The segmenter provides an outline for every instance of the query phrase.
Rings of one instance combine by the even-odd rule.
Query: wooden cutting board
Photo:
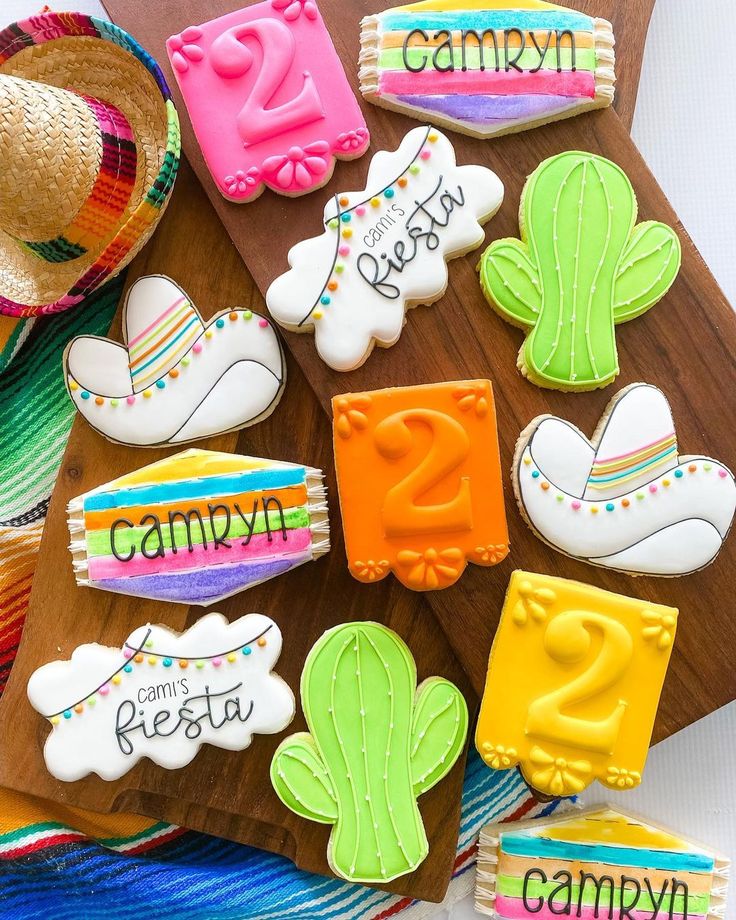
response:
[[[327,830],[297,818],[279,804],[266,781],[267,766],[278,738],[256,737],[250,751],[230,755],[206,748],[188,768],[170,773],[145,762],[115,784],[93,778],[69,785],[56,782],[45,770],[40,753],[47,728],[26,702],[25,687],[29,674],[42,662],[67,655],[81,642],[98,641],[114,646],[146,618],[183,630],[201,615],[201,609],[149,603],[75,587],[69,564],[65,509],[69,497],[173,451],[125,450],[107,443],[79,419],[74,426],[51,505],[21,648],[0,708],[0,783],[19,790],[98,811],[133,811],[241,841],[288,856],[306,870],[328,872],[325,856]],[[388,583],[367,589],[347,576],[333,482],[330,476],[334,549],[328,558],[218,605],[231,619],[253,609],[269,613],[280,621],[287,641],[277,670],[296,688],[305,653],[324,628],[349,617],[381,619],[407,639],[417,658],[420,677],[439,672],[460,684],[472,709],[478,703],[448,644],[438,633],[426,599]],[[179,280],[208,315],[231,302],[263,310],[262,299],[190,169],[184,162],[171,205],[155,238],[133,265],[128,282],[147,272],[164,272]],[[291,359],[286,395],[275,416],[253,430],[209,441],[201,446],[306,461],[331,470],[330,425],[297,364]],[[431,843],[431,855],[419,871],[391,885],[392,890],[413,897],[437,901],[443,896],[454,860],[462,770],[459,764],[443,784],[419,800]],[[617,102],[629,119],[634,105],[640,59],[651,3],[642,1],[620,27],[633,30]],[[119,336],[119,317],[111,334]],[[344,599],[336,610],[333,597]],[[216,270],[210,254],[217,253]],[[299,717],[293,728],[303,727]]]
[[[311,334],[284,336],[326,412],[333,394],[388,386],[490,376],[495,387],[503,467],[509,470],[518,433],[538,414],[549,413],[567,418],[591,434],[610,398],[621,387],[640,380],[661,386],[671,400],[682,446],[690,453],[714,454],[732,468],[736,463],[736,432],[722,406],[733,387],[736,346],[736,317],[612,108],[523,133],[484,142],[454,134],[459,162],[485,164],[497,172],[507,187],[504,205],[487,227],[487,239],[518,235],[518,206],[523,183],[542,159],[565,150],[582,149],[607,156],[623,166],[639,197],[640,220],[658,219],[677,227],[684,248],[681,274],[664,300],[643,317],[617,328],[622,374],[605,390],[584,394],[563,394],[539,389],[521,378],[515,365],[522,334],[501,319],[484,303],[475,269],[481,249],[451,264],[449,291],[434,307],[412,310],[399,342],[391,349],[377,349],[362,368],[344,375],[331,370],[318,358]],[[512,550],[506,561],[492,569],[470,568],[453,588],[427,594],[427,600],[477,692],[482,693],[489,650],[511,569],[518,567],[570,577],[625,594],[682,608],[678,637],[654,735],[658,741],[736,697],[736,672],[730,665],[730,650],[736,637],[736,621],[730,613],[730,577],[736,557],[736,539],[731,538],[715,564],[700,573],[676,580],[627,577],[578,563],[553,551],[530,533],[517,513],[509,477],[505,483]],[[267,192],[250,205],[228,203],[213,185],[185,114],[182,140],[188,157],[261,292],[287,267],[286,253],[295,242],[319,232],[325,199],[343,189],[362,188],[367,168],[366,158],[340,165],[326,189],[293,201]],[[175,86],[163,45],[168,34],[238,7],[240,0],[164,0],[153,17],[145,0],[107,0],[108,8],[121,25],[135,30],[145,46],[160,60]],[[363,15],[394,5],[385,0],[321,0],[320,6],[350,78],[357,89],[358,22]],[[395,149],[414,120],[365,104],[373,149]],[[569,4],[616,20],[619,69],[625,75],[630,65],[622,24],[631,16],[645,24],[648,12],[635,4],[591,3]]]

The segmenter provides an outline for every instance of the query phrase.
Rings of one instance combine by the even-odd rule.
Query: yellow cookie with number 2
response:
[[[609,592],[582,583],[516,570],[512,575],[491,653],[475,743],[484,761],[493,769],[507,769],[518,765],[527,783],[547,796],[575,796],[596,779],[611,789],[630,789],[640,783],[675,634],[678,610]]]

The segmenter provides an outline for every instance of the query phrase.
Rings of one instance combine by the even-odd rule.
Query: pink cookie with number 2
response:
[[[223,196],[236,202],[248,202],[258,197],[266,185],[278,193],[293,196],[305,194],[329,182],[336,160],[360,157],[370,145],[366,123],[318,8],[312,0],[266,0],[198,26],[190,26],[167,40],[167,51],[208,168]]]

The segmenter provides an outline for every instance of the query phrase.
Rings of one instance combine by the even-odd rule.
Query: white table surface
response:
[[[657,0],[646,51],[632,136],[731,303],[736,304],[736,107],[733,94],[734,71],[730,43],[720,38],[736,33],[736,0]],[[736,759],[736,702],[652,748],[647,765],[645,780],[637,790],[616,795],[596,785],[583,796],[585,804],[620,799],[621,804],[720,849],[736,863],[736,783],[733,776]],[[39,0],[1,0],[0,26],[36,12],[42,4]],[[435,920],[478,920],[470,897],[451,908],[438,910]],[[103,15],[98,0],[78,0],[52,6]],[[736,920],[736,892],[732,893],[727,913],[728,920]],[[734,379],[727,390],[734,415]],[[733,469],[736,457],[722,457]],[[698,615],[698,611],[683,611],[684,615]]]

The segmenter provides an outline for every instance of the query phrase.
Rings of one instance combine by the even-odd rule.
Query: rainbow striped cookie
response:
[[[422,0],[363,18],[361,34],[360,79],[362,94],[373,103],[481,138],[516,132],[612,104],[615,80],[612,24],[542,0],[519,0],[511,6],[504,0]]]
[[[322,471],[291,463],[192,449],[125,475],[72,500],[67,510],[77,584],[140,597],[206,606],[320,557],[330,550],[326,495]]]
[[[724,917],[729,861],[706,847],[608,805],[580,813],[575,812],[549,819],[486,826],[480,833],[477,868],[476,909],[484,914],[504,920],[552,920],[561,915],[586,920],[625,918],[632,920],[703,920]]]

